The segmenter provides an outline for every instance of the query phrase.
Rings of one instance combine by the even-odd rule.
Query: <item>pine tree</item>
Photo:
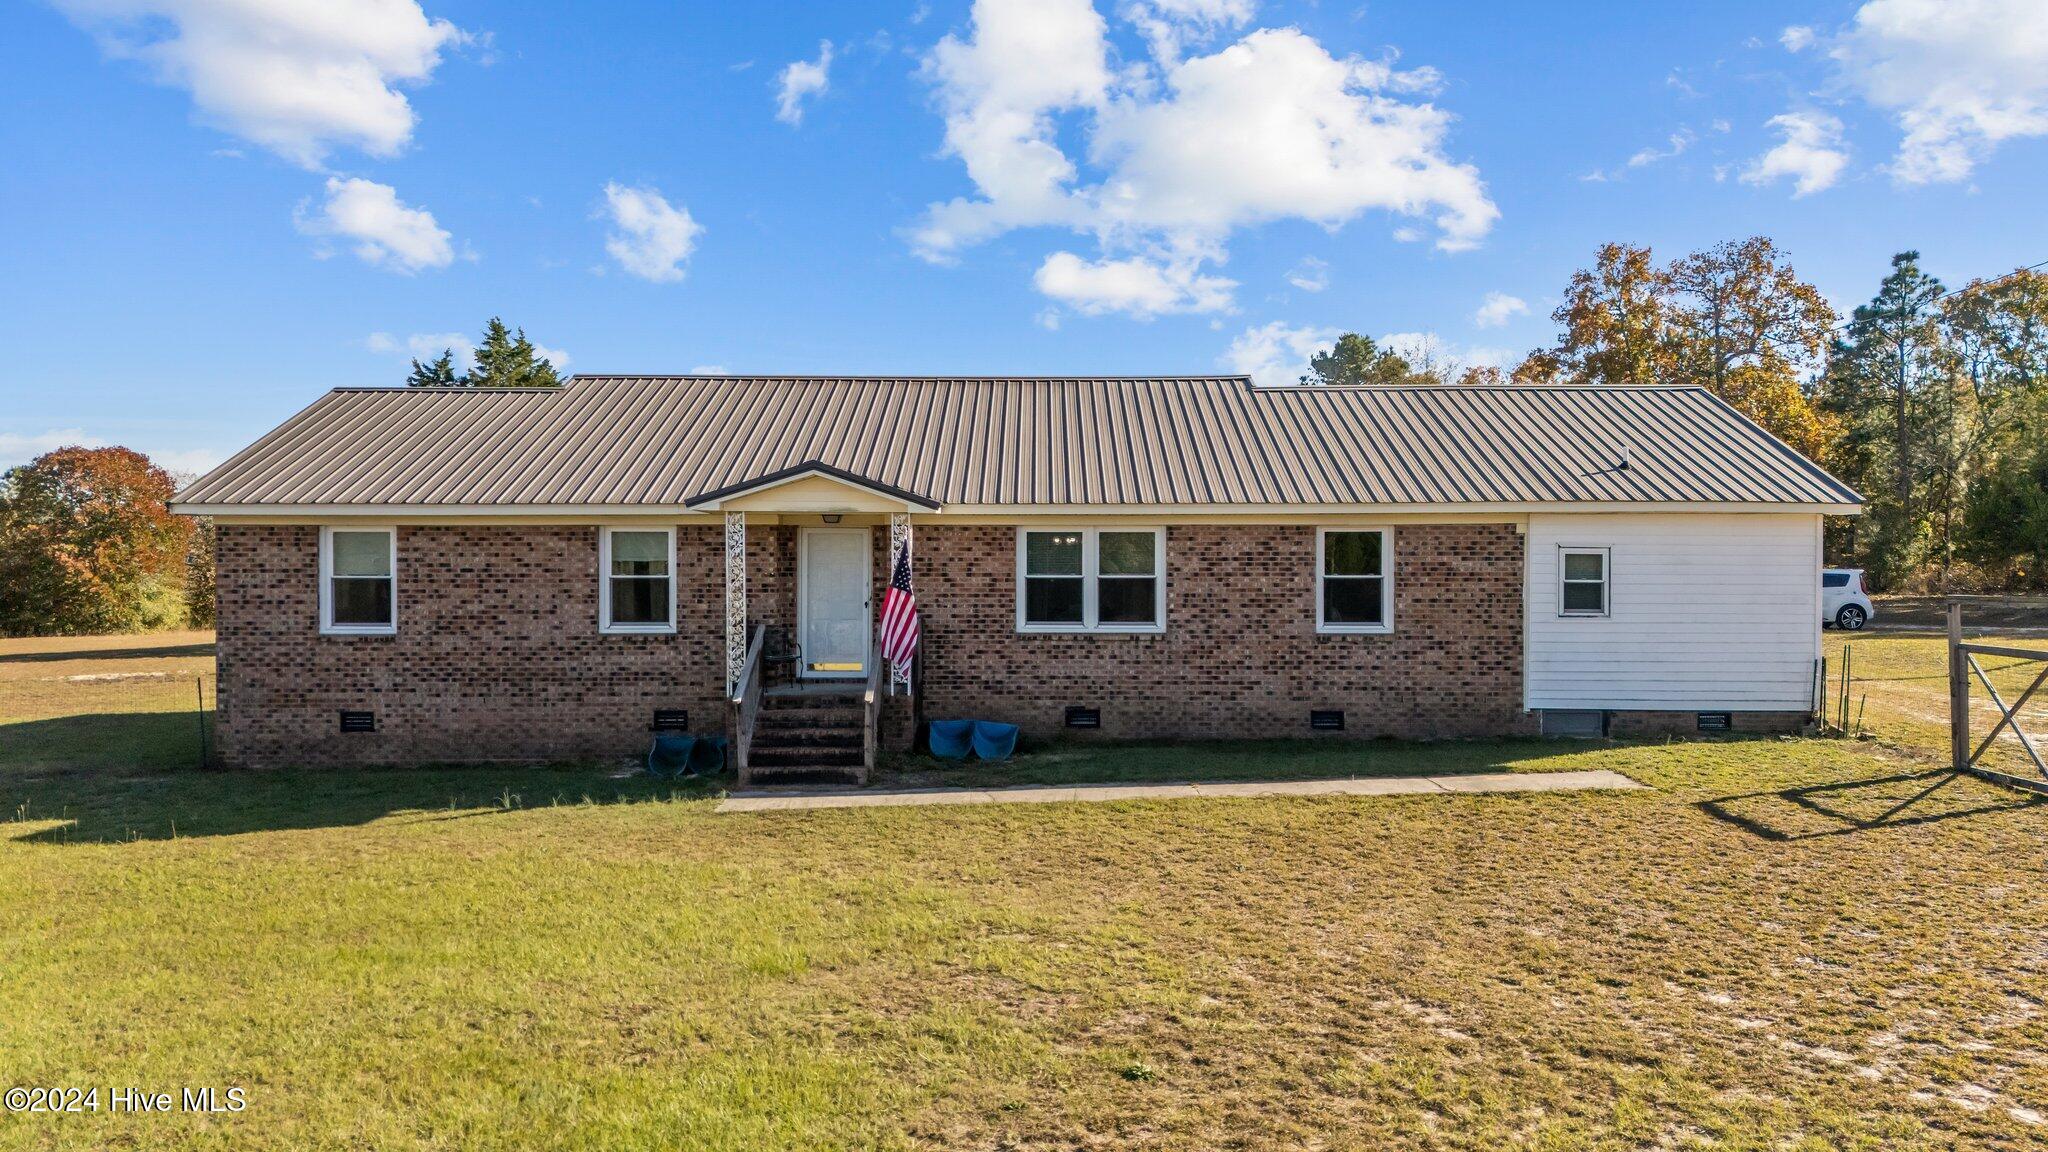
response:
[[[1354,333],[1343,333],[1329,350],[1316,353],[1310,357],[1310,374],[1300,377],[1302,385],[1362,386],[1389,386],[1429,382],[1428,378],[1417,372],[1407,359],[1391,349],[1381,347],[1369,337]]]
[[[513,332],[495,315],[488,322],[483,340],[475,350],[475,367],[460,381],[470,387],[550,387],[560,384],[559,376],[550,361],[538,355],[534,346],[524,335],[523,328]]]
[[[417,359],[412,359],[412,370],[406,381],[407,385],[413,387],[442,387],[457,386],[463,382],[454,369],[452,350],[444,350],[441,356],[424,365]]]

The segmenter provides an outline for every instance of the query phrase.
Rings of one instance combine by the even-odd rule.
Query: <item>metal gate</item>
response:
[[[1952,764],[1957,772],[1969,772],[2001,784],[2048,793],[2048,766],[2030,734],[2023,728],[2023,709],[2048,679],[2048,651],[1965,643],[1962,637],[1962,606],[1951,603],[1948,608],[1948,662]],[[2040,663],[2041,667],[2028,686],[2009,706],[1977,659],[1979,655],[2007,658],[2025,664]],[[2018,776],[1986,767],[1981,762],[1987,750],[2008,729],[2035,768],[2037,776]],[[1997,722],[1972,748],[1970,716],[1973,677],[1979,682],[2000,714]]]

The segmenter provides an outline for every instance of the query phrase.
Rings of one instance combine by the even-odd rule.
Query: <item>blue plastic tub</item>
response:
[[[975,722],[964,720],[937,720],[928,725],[928,743],[931,754],[939,759],[954,760],[965,759],[971,749]]]
[[[977,721],[973,723],[972,743],[973,749],[978,758],[985,761],[1005,761],[1014,753],[1020,730],[1017,725],[997,722]]]
[[[647,757],[646,768],[649,775],[660,777],[687,775],[698,742],[694,736],[679,732],[656,731]]]
[[[726,762],[726,739],[722,737],[704,737],[697,739],[688,756],[685,774],[699,776],[715,776],[723,773]]]

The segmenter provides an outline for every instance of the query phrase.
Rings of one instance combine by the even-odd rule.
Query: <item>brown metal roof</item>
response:
[[[1677,503],[1854,504],[1859,496],[1702,389],[1542,387],[1254,388],[1242,377],[1100,378],[891,378],[691,376],[577,376],[558,389],[379,388],[334,390],[198,481],[179,498],[189,505],[566,506],[674,506],[810,464],[949,505],[1367,505],[1547,503]]]

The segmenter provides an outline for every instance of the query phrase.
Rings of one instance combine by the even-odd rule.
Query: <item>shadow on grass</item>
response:
[[[400,815],[424,822],[471,818],[560,805],[610,804],[696,798],[711,794],[714,783],[658,780],[639,774],[617,778],[617,766],[576,765],[552,767],[498,766],[373,770],[199,771],[113,776],[102,773],[69,773],[34,776],[0,774],[1,838],[28,844],[117,843],[357,826]]]
[[[1532,739],[1431,742],[1310,740],[1133,744],[1060,742],[1029,747],[1005,762],[943,761],[919,752],[884,755],[873,782],[882,787],[988,787],[1106,783],[1159,783],[1244,782],[1550,771],[1556,766],[1547,762],[1616,746],[1609,743]]]
[[[0,724],[0,772],[65,770],[156,771],[201,766],[201,713],[186,711],[99,713],[55,717]],[[203,714],[207,739],[212,739],[212,713]]]
[[[180,645],[80,650],[64,650],[0,653],[0,664],[171,658],[208,657],[215,655],[215,645],[210,642]]]
[[[1943,769],[1720,797],[1698,802],[1696,806],[1708,815],[1768,840],[1784,842],[1853,834],[2048,806],[2048,797],[2016,793]]]

